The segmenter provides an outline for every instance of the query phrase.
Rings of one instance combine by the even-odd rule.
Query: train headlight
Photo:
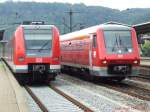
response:
[[[24,57],[19,57],[18,61],[19,60],[21,62],[25,61],[24,60]]]
[[[105,60],[101,62],[104,64],[107,64],[107,61]]]
[[[138,61],[136,60],[132,63],[137,64],[138,64]]]

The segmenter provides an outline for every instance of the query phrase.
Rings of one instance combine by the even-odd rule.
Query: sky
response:
[[[150,8],[150,0],[0,0],[0,2],[11,1],[27,1],[32,2],[30,1],[39,2],[50,2],[50,3],[54,2],[69,3],[73,4],[76,3],[83,3],[88,6],[102,6],[111,8],[115,9],[124,10],[128,8]]]

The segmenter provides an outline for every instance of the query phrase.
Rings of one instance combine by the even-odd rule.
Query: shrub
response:
[[[150,41],[146,41],[144,45],[142,47],[143,56],[150,57]]]

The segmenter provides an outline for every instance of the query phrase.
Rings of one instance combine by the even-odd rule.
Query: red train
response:
[[[56,76],[60,71],[60,59],[59,61],[60,55],[59,35],[59,33],[58,29],[55,26],[51,25],[47,25],[36,23],[32,23],[28,25],[21,25],[16,28],[15,27],[14,33],[12,33],[11,37],[8,37],[8,33],[11,34],[10,32],[13,31],[10,27],[9,31],[5,31],[4,36],[4,40],[8,40],[4,47],[5,48],[3,56],[3,60],[7,63],[16,76],[20,81],[28,81],[47,80],[51,80],[55,78]]]
[[[81,73],[85,73],[87,77],[88,76],[93,79],[93,76],[98,77],[110,79],[114,79],[118,81],[120,81],[130,76],[136,76],[138,72],[138,67],[140,63],[140,58],[136,34],[134,28],[129,27],[122,24],[112,23],[105,23],[107,24],[103,24],[91,27],[78,31],[73,32],[68,34],[62,35],[60,39],[61,40],[60,44],[61,48],[61,60],[62,70],[68,71],[71,70],[78,71]]]

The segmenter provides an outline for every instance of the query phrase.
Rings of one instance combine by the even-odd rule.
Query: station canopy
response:
[[[4,29],[0,29],[0,41],[3,40],[3,35],[5,30]]]
[[[150,33],[150,22],[146,22],[146,23],[137,24],[132,26],[134,28],[135,28],[137,35],[142,34]]]

